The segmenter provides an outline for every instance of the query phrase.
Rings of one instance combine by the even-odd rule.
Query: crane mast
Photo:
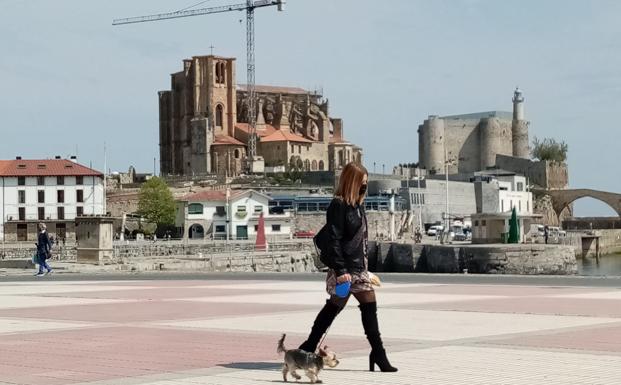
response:
[[[283,11],[287,0],[246,0],[246,3],[228,5],[213,7],[173,12],[118,19],[113,20],[113,25],[121,25],[164,20],[235,11],[246,11],[247,86],[247,99],[249,134],[248,144],[249,172],[255,172],[262,171],[262,164],[258,166],[257,147],[256,120],[255,65],[255,46],[254,42],[255,38],[254,27],[254,10],[258,8],[272,6],[277,6],[279,11]]]

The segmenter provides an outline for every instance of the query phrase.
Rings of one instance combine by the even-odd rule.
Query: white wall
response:
[[[229,237],[233,239],[237,238],[237,234],[238,226],[247,226],[248,239],[256,237],[255,225],[258,225],[258,219],[262,211],[265,219],[265,233],[269,236],[274,236],[281,235],[289,238],[292,229],[290,217],[290,213],[286,212],[282,215],[269,214],[268,198],[257,193],[250,192],[234,198],[230,201],[228,210],[230,219],[229,232]],[[226,230],[226,217],[216,216],[216,208],[227,204],[223,201],[206,201],[202,202],[188,202],[188,206],[192,203],[199,203],[203,205],[203,214],[187,214],[185,223],[186,233],[193,223],[201,223],[198,221],[207,221],[213,223],[213,234],[217,236],[225,236],[227,231],[217,233],[217,226],[224,226]],[[239,211],[240,207],[245,208],[246,213],[243,217],[236,215]],[[280,225],[280,231],[274,231],[272,225]],[[255,207],[260,208],[260,211],[255,211]],[[206,233],[209,229],[204,229]]]
[[[104,198],[103,178],[84,175],[82,185],[76,185],[76,176],[64,176],[64,185],[58,185],[56,177],[44,177],[44,185],[37,185],[37,177],[25,177],[25,185],[19,186],[17,177],[1,177],[3,183],[0,183],[0,211],[1,215],[0,220],[0,238],[4,235],[4,224],[11,216],[13,221],[19,220],[19,207],[25,207],[25,220],[38,221],[38,207],[45,207],[45,220],[58,220],[57,207],[64,207],[64,220],[74,220],[77,214],[77,207],[82,206],[85,215],[104,215]],[[57,203],[57,190],[64,190],[64,203]],[[45,195],[45,203],[38,203],[38,190],[43,190]],[[20,190],[25,191],[25,203],[21,204],[18,199]],[[83,190],[83,203],[77,202],[77,190]]]

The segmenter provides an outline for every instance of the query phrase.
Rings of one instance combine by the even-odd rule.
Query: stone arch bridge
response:
[[[545,194],[550,196],[552,200],[552,206],[558,218],[562,211],[572,203],[580,198],[589,197],[603,202],[609,205],[621,218],[621,194],[588,189],[566,189],[562,190],[537,190],[533,192]]]

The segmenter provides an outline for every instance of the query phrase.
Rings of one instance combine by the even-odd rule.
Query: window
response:
[[[64,190],[57,190],[57,202],[60,203],[64,203]]]
[[[58,239],[63,239],[63,241],[66,237],[66,225],[63,223],[59,223],[57,224],[56,225],[56,234]]]
[[[298,154],[301,154],[301,147],[303,146],[299,145],[298,146]]]
[[[504,212],[504,200],[501,200],[501,212]]]
[[[25,204],[26,197],[25,190],[18,190],[18,203],[23,204]]]
[[[523,182],[517,182],[517,191],[524,191],[524,186]]]
[[[216,225],[215,230],[216,233],[222,233],[226,232],[225,225]]]
[[[257,232],[258,232],[258,225],[254,225],[254,231]]]
[[[65,214],[64,207],[58,207],[57,210],[57,216],[59,220],[64,220],[65,218]]]
[[[43,207],[38,207],[38,219],[40,220],[44,220],[45,218],[45,208]]]
[[[255,205],[257,206],[254,206],[254,212],[255,214],[259,214],[263,212],[263,206],[259,205]]]
[[[219,103],[216,107],[216,111],[215,122],[216,127],[222,127],[223,123],[223,106],[220,104]]]
[[[199,203],[193,203],[188,205],[188,214],[203,214],[203,205]]]
[[[83,191],[84,190],[76,190],[76,200],[79,204],[80,203],[84,202]]]
[[[239,159],[241,155],[241,153],[240,149],[235,149],[234,153],[235,159]]]
[[[26,215],[25,214],[25,207],[19,207],[18,212],[18,217],[20,221],[26,220],[25,219]]]
[[[77,206],[76,209],[76,215],[79,216],[83,216],[84,214],[84,208],[81,206]]]
[[[291,153],[294,153],[294,146],[295,145],[291,144]]]
[[[226,211],[225,206],[217,206],[216,209],[216,215],[221,217],[226,215]]]
[[[76,176],[76,185],[83,185],[83,176]]]
[[[37,185],[45,185],[45,178],[41,176],[38,176],[37,179]]]
[[[246,206],[237,206],[236,208],[236,212],[235,216],[239,219],[242,219],[246,217],[247,213]]]
[[[45,203],[45,191],[43,190],[38,190],[38,203]]]
[[[319,162],[319,169],[320,171],[324,171],[324,162],[325,161],[321,160]]]
[[[482,226],[486,226],[486,220],[482,220],[481,223]]]
[[[527,212],[530,212],[529,203],[529,201],[526,202],[527,208]]]
[[[216,74],[215,78],[215,82],[220,84],[224,84],[225,82],[225,63],[223,62],[217,62],[215,65],[215,70]]]
[[[20,241],[27,241],[27,224],[17,224],[17,240]]]
[[[272,227],[272,232],[280,232],[281,230],[281,225],[279,224],[273,224]]]
[[[24,176],[20,176],[19,178],[18,176],[18,185],[22,186],[25,185],[25,178]]]
[[[64,185],[64,176],[57,176],[57,185]]]
[[[475,227],[479,225],[479,221],[477,219],[476,221],[475,219],[474,224]]]

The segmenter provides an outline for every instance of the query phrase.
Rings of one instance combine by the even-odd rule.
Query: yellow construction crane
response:
[[[248,143],[249,161],[248,171],[253,172],[262,171],[262,162],[258,162],[256,147],[257,146],[256,123],[255,68],[254,19],[254,10],[258,8],[273,6],[277,6],[279,11],[283,11],[287,0],[247,0],[246,3],[227,5],[166,13],[126,18],[118,19],[113,20],[113,25],[118,25],[148,22],[171,19],[234,11],[246,11],[247,64],[248,115],[250,131]]]

